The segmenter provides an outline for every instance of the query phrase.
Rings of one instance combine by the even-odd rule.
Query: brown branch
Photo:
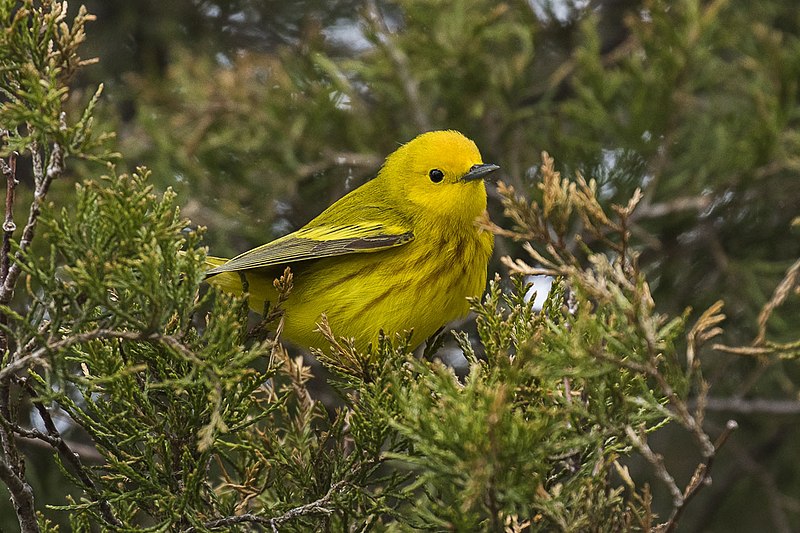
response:
[[[794,400],[775,400],[758,398],[750,399],[734,398],[707,398],[705,401],[705,410],[716,411],[723,411],[744,414],[795,415],[800,414],[800,401]]]
[[[640,436],[631,426],[625,426],[625,432],[631,442],[653,468],[657,477],[666,485],[672,497],[674,508],[681,508],[684,504],[684,496],[671,474],[667,471],[662,455],[656,453],[651,449],[644,436]]]
[[[13,467],[0,459],[0,478],[8,488],[14,506],[20,526],[21,533],[39,533],[39,528],[35,513],[33,492],[32,489],[23,476],[18,475]]]
[[[713,456],[715,448],[709,437],[703,430],[697,418],[691,414],[687,405],[678,395],[660,372],[656,371],[653,375],[661,388],[668,396],[670,403],[676,410],[679,422],[694,436],[701,449],[702,456],[707,458]]]
[[[34,143],[31,147],[32,163],[35,186],[33,199],[31,203],[28,218],[19,243],[19,250],[15,255],[15,261],[10,265],[6,277],[0,280],[0,304],[7,305],[12,299],[18,278],[21,273],[19,262],[33,240],[41,209],[52,181],[60,176],[63,172],[64,154],[60,144],[54,142],[46,170],[43,167],[43,160],[38,145]]]
[[[43,421],[47,434],[37,431],[33,434],[51,445],[65,462],[71,465],[76,475],[84,485],[86,490],[94,497],[100,509],[101,515],[108,524],[119,527],[123,525],[121,521],[117,519],[108,501],[100,496],[100,492],[84,466],[79,455],[72,450],[68,444],[62,437],[51,417],[49,410],[37,399],[38,395],[27,379],[20,379],[20,383],[28,392],[39,415]]]
[[[65,439],[69,447],[80,456],[81,460],[88,463],[97,464],[103,464],[105,459],[97,450],[93,445],[77,442],[73,440]],[[37,448],[43,450],[52,450],[52,445],[48,442],[46,434],[38,432],[46,438],[38,436],[29,436],[24,433],[32,433],[39,430],[32,429],[30,430],[17,426],[20,430],[19,435],[16,440],[21,448]],[[15,427],[14,432],[17,432]]]
[[[22,357],[16,358],[9,364],[0,370],[0,382],[16,372],[31,365],[41,362],[43,358],[52,352],[68,348],[77,344],[100,339],[117,339],[160,342],[178,352],[188,360],[195,362],[199,362],[196,355],[179,340],[172,336],[156,333],[149,333],[103,329],[97,329],[90,331],[73,335],[47,344]]]
[[[800,285],[800,260],[797,260],[790,268],[787,272],[785,277],[776,288],[771,299],[762,309],[758,318],[758,326],[759,330],[756,338],[753,342],[753,346],[759,346],[763,345],[766,339],[766,335],[767,323],[775,308],[781,305],[794,287]]]
[[[16,178],[16,162],[18,154],[14,151],[9,157],[7,165],[4,160],[0,159],[0,167],[6,179],[5,217],[3,225],[3,236],[2,247],[0,250],[0,281],[4,281],[8,275],[9,267],[9,256],[13,234],[16,228],[13,218],[13,208],[15,195],[15,191],[18,181]]]
[[[2,444],[2,456],[0,456],[0,478],[8,489],[14,506],[21,533],[36,533],[40,531],[36,516],[33,491],[25,478],[25,464],[19,454],[14,438],[6,421],[11,417],[10,400],[10,382],[0,379],[0,444]],[[2,171],[6,178],[7,186],[5,220],[3,226],[4,231],[0,262],[0,285],[4,286],[9,277],[9,257],[12,233],[16,229],[13,223],[13,209],[14,193],[17,182],[16,177],[16,154],[12,153],[7,164],[2,159]],[[6,352],[8,348],[7,334],[1,333],[0,340],[2,352]],[[4,312],[0,317],[0,322],[6,323],[7,317]]]
[[[656,528],[656,533],[669,533],[675,530],[678,521],[682,515],[690,501],[694,498],[701,488],[710,484],[711,480],[711,470],[717,453],[720,449],[726,443],[732,432],[738,428],[738,424],[734,420],[730,420],[725,424],[727,425],[714,444],[714,453],[707,457],[697,467],[690,481],[687,485],[682,494],[680,505],[674,506],[673,511],[668,522]]]
[[[213,520],[204,523],[203,527],[210,529],[217,529],[243,523],[250,523],[269,526],[273,532],[278,533],[278,526],[288,521],[298,517],[313,514],[322,514],[329,515],[334,512],[326,507],[330,502],[334,495],[341,491],[349,482],[341,480],[331,486],[325,495],[314,501],[291,509],[280,516],[269,518],[251,514],[246,514],[226,517]],[[186,530],[186,533],[194,532],[197,529],[193,527]]]
[[[301,179],[305,179],[332,168],[345,166],[372,169],[377,168],[383,160],[373,154],[364,154],[356,152],[331,152],[325,154],[317,161],[302,165],[295,170],[294,174]]]
[[[711,195],[681,197],[670,200],[671,201],[643,205],[633,213],[631,217],[632,221],[637,221],[641,219],[648,219],[661,217],[684,211],[703,211],[709,208],[714,199]]]
[[[795,359],[798,357],[797,353],[800,349],[800,341],[794,341],[786,344],[770,344],[765,347],[755,347],[745,346],[733,347],[721,344],[715,344],[711,347],[715,350],[736,355],[759,357],[763,357],[777,354],[780,359]]]

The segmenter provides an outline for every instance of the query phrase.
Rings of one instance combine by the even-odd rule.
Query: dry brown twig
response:
[[[18,155],[15,151],[9,156],[7,164],[4,159],[0,159],[0,168],[6,179],[5,219],[3,225],[3,236],[2,247],[0,250],[0,280],[5,280],[8,274],[10,264],[10,260],[9,256],[11,247],[11,242],[16,226],[13,219],[13,210],[16,186],[18,185],[18,181],[16,177],[16,163]]]
[[[539,185],[543,192],[542,206],[515,197],[513,189],[501,186],[499,190],[504,199],[504,205],[516,226],[510,236],[527,242],[522,246],[531,258],[527,261],[506,256],[501,259],[513,274],[562,276],[583,289],[593,302],[608,302],[629,298],[632,311],[631,320],[646,342],[647,350],[642,360],[614,357],[601,349],[591,351],[595,358],[649,377],[669,402],[664,414],[684,427],[695,440],[702,457],[691,478],[682,490],[667,468],[662,456],[652,449],[643,430],[628,426],[624,430],[631,443],[651,466],[672,497],[673,509],[668,521],[654,529],[662,533],[672,532],[688,504],[702,487],[710,483],[711,469],[717,454],[738,424],[731,419],[715,442],[703,427],[708,386],[700,379],[698,396],[691,404],[677,391],[663,371],[663,356],[658,332],[665,318],[655,313],[655,306],[648,285],[640,273],[629,240],[636,210],[644,196],[638,189],[625,206],[611,206],[614,216],[609,216],[597,199],[597,183],[577,175],[574,181],[565,180],[555,171],[552,158],[543,152],[542,181]],[[699,363],[697,355],[701,346],[721,333],[720,325],[725,318],[722,302],[717,302],[703,312],[693,327],[687,333],[686,378],[690,380]],[[586,261],[580,261],[566,246],[568,230],[576,233],[575,241],[579,241],[581,234],[569,218],[574,214],[579,216],[583,232],[595,238],[615,256],[613,260],[603,253],[587,252]],[[540,245],[535,248],[529,242],[533,240]]]
[[[767,331],[767,323],[774,310],[782,304],[795,288],[800,288],[800,259],[798,259],[788,270],[783,280],[779,283],[774,292],[772,297],[762,309],[758,318],[758,334],[756,338],[753,342],[753,346],[760,346],[764,344],[766,340]]]
[[[3,162],[1,169],[7,180],[5,211],[3,230],[2,257],[0,265],[0,305],[8,305],[11,301],[22,269],[19,262],[32,243],[42,208],[52,181],[62,176],[64,165],[64,151],[58,143],[53,143],[48,158],[36,142],[30,145],[34,182],[34,195],[30,205],[28,217],[19,242],[19,248],[12,261],[10,255],[11,242],[16,226],[13,220],[14,193],[16,186],[16,153],[10,156],[8,163]],[[36,518],[32,490],[25,478],[24,462],[18,452],[14,437],[8,425],[4,423],[0,425],[0,442],[2,449],[0,460],[0,478],[10,490],[22,533],[39,532],[39,527]],[[9,341],[5,333],[0,333],[0,351],[7,354],[4,359],[5,366],[0,371],[0,414],[5,422],[13,420],[10,404],[10,378],[19,370],[39,359],[22,357],[18,349],[9,354]],[[60,127],[66,131],[66,116],[63,112],[60,117]],[[7,316],[0,312],[0,323],[7,324]]]
[[[750,346],[730,346],[722,344],[713,344],[713,349],[726,353],[737,355],[755,357],[763,357],[775,355],[782,359],[797,359],[800,355],[800,340],[783,343],[770,342],[767,338],[767,326],[770,318],[776,309],[783,304],[788,297],[794,292],[800,292],[800,258],[788,270],[785,276],[775,289],[771,298],[761,309],[758,319],[758,333]]]
[[[43,433],[37,430],[29,431],[29,434],[49,444],[67,464],[71,465],[77,477],[83,484],[88,493],[94,497],[100,508],[100,512],[107,524],[118,527],[124,525],[116,517],[108,501],[101,497],[96,485],[84,465],[80,455],[72,450],[68,442],[63,439],[54,422],[47,407],[37,399],[38,395],[27,379],[23,378],[18,381],[25,389],[32,400],[33,404],[44,424],[47,434]]]
[[[333,511],[327,507],[327,506],[335,495],[344,490],[349,484],[346,480],[341,480],[331,486],[325,495],[315,501],[293,508],[278,516],[270,518],[251,514],[245,514],[221,518],[205,522],[202,526],[208,529],[218,529],[246,523],[255,524],[263,526],[269,526],[272,532],[278,533],[278,526],[295,518],[315,514],[323,514],[330,515]],[[194,527],[186,530],[186,533],[190,533],[196,531]]]

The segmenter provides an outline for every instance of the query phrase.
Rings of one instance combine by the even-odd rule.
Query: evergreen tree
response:
[[[577,3],[402,0],[392,3],[177,2],[169,6],[103,3],[89,12],[50,1],[0,1],[0,166],[7,183],[0,274],[0,494],[0,527],[14,531],[163,529],[172,531],[319,530],[611,531],[764,528],[787,532],[798,526],[796,445],[800,202],[797,125],[800,18],[790,2],[617,1]],[[429,341],[422,355],[410,353],[406,337],[386,338],[362,354],[320,322],[332,349],[310,359],[280,341],[280,307],[255,326],[245,303],[202,286],[205,244],[221,255],[241,251],[300,225],[346,191],[369,178],[396,143],[431,128],[460,128],[505,170],[486,225],[498,236],[496,271],[484,297],[471,303],[476,320]],[[541,309],[533,307],[531,276],[550,276],[554,285]],[[283,293],[291,292],[291,271],[276,282]],[[84,40],[100,62],[82,59]],[[327,374],[327,389],[311,378]]]

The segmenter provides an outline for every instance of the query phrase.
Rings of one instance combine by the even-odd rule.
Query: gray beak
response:
[[[486,176],[500,168],[498,165],[486,163],[487,164],[479,164],[473,165],[469,171],[463,176],[462,175],[461,181],[467,182],[485,178]]]

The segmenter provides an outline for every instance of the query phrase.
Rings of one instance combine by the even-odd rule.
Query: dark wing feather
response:
[[[303,228],[293,233],[244,253],[219,266],[208,271],[207,276],[219,273],[277,266],[289,263],[343,255],[378,251],[406,244],[415,238],[413,234],[408,228],[371,222],[351,225],[322,225]]]

